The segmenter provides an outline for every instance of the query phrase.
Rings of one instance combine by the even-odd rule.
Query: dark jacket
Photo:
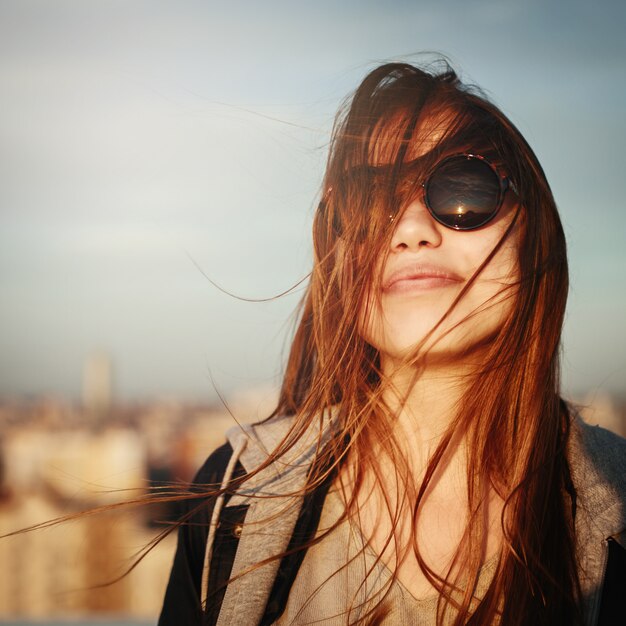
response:
[[[201,497],[188,503],[189,521],[180,529],[176,554],[158,626],[191,625],[270,625],[280,616],[304,554],[303,549],[284,557],[280,563],[273,561],[227,585],[229,578],[263,559],[303,543],[315,533],[329,482],[291,506],[284,506],[279,521],[259,537],[257,520],[267,519],[277,499],[250,498],[252,494],[294,493],[304,481],[314,455],[315,433],[311,433],[282,465],[259,473],[233,496],[229,493],[222,499]],[[607,626],[626,622],[626,441],[600,428],[593,428],[575,420],[567,453],[577,497],[576,532],[586,626]],[[286,431],[289,421],[279,419],[262,425],[229,431],[229,441],[210,456],[196,477],[195,484],[200,494],[203,484],[222,484],[257,467]],[[207,531],[215,512],[215,533]],[[208,609],[201,611],[203,601]]]

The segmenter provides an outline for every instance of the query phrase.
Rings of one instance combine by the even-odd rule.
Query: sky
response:
[[[626,224],[625,220],[626,124],[626,2],[518,0],[252,2],[96,0],[0,1],[0,395],[55,393],[79,397],[84,360],[96,350],[111,355],[116,395],[124,400],[160,397],[207,400],[251,387],[275,387],[279,381],[301,287],[276,299],[306,276],[311,264],[310,232],[335,111],[370,69],[390,59],[421,63],[425,52],[444,53],[466,81],[480,85],[522,131],[542,162],[560,209],[568,242],[572,286],[564,334],[563,375],[566,393],[626,392]]]

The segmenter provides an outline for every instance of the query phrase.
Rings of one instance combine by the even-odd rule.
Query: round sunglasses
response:
[[[470,152],[449,155],[437,163],[422,183],[415,183],[423,188],[424,204],[436,221],[449,228],[456,230],[468,231],[480,228],[494,218],[502,206],[506,193],[509,188],[516,192],[515,187],[508,177],[500,175],[494,165],[487,158]],[[387,167],[369,166],[365,168],[354,168],[353,172],[358,172],[366,177],[360,179],[360,184],[367,184],[367,177],[373,176],[389,175]],[[406,180],[411,177],[406,170],[410,170],[421,164],[422,158],[404,164],[405,173],[402,177]],[[330,186],[319,206],[323,210],[333,190]]]
[[[424,203],[435,220],[449,228],[466,231],[476,229],[485,225],[495,217],[502,205],[508,188],[515,189],[508,177],[500,175],[494,166],[484,157],[476,154],[464,153],[449,156],[440,161],[421,184],[424,190]]]

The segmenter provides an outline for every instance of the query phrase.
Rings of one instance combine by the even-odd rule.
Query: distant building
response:
[[[112,364],[110,356],[104,352],[94,352],[88,356],[85,361],[83,375],[83,404],[86,412],[92,417],[96,419],[100,419],[110,413],[113,396],[113,381]]]
[[[131,574],[110,585],[100,585],[116,580],[135,560],[138,550],[152,542],[157,531],[145,527],[145,511],[141,506],[120,506],[94,515],[79,516],[70,521],[5,538],[0,543],[0,561],[10,575],[0,577],[0,619],[26,618],[39,619],[60,616],[78,617],[99,614],[123,615],[135,618],[155,618],[162,600],[175,546],[175,533],[161,542]],[[0,501],[0,535],[96,507],[119,503],[139,497],[146,492],[146,447],[140,434],[133,429],[114,427],[95,432],[86,429],[62,430],[31,425],[6,433],[2,441],[2,456],[5,461],[4,494]]]

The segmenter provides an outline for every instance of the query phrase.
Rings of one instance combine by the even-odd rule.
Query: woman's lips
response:
[[[419,292],[454,286],[458,286],[464,280],[459,275],[438,266],[414,265],[401,268],[393,272],[383,283],[383,292],[387,294],[401,294]]]

